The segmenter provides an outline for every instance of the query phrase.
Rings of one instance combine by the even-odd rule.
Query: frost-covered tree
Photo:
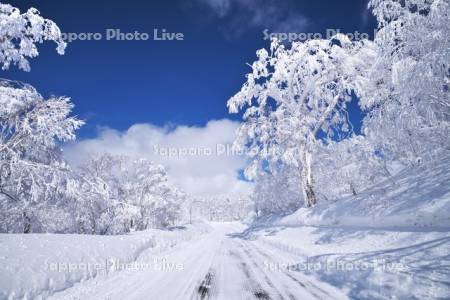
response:
[[[127,196],[124,200],[138,208],[138,215],[135,221],[135,226],[136,230],[143,230],[149,228],[155,228],[166,227],[174,224],[178,217],[179,210],[184,198],[184,194],[179,190],[169,184],[165,169],[161,165],[157,165],[145,159],[139,159],[131,162],[127,167],[125,177],[125,181],[122,192]]]
[[[32,86],[6,80],[0,80],[0,182],[1,230],[8,232],[50,231],[57,232],[68,230],[71,226],[64,200],[73,192],[71,175],[68,167],[61,157],[60,143],[76,138],[74,132],[82,125],[82,121],[70,116],[73,105],[68,97],[52,97],[46,100]],[[38,56],[36,44],[48,40],[57,42],[57,52],[63,55],[66,44],[62,41],[60,29],[53,21],[42,18],[34,7],[22,14],[16,7],[0,3],[0,63],[5,71],[12,65],[17,65],[21,70],[30,71],[28,59]]]
[[[191,221],[199,218],[211,221],[229,221],[244,220],[253,211],[253,202],[248,195],[242,194],[244,195],[216,195],[191,197],[188,201],[188,210],[189,218]]]
[[[67,97],[53,97],[45,100],[32,86],[4,80],[0,83],[0,201],[7,210],[3,212],[6,219],[16,218],[18,223],[23,229],[23,233],[32,231],[32,218],[42,205],[51,203],[56,206],[57,196],[65,192],[61,191],[68,183],[68,167],[62,159],[59,143],[75,139],[75,131],[84,123],[70,115],[73,105]]]
[[[80,195],[78,195],[77,221],[83,232],[98,234],[113,234],[145,229],[166,227],[175,223],[179,217],[180,207],[185,199],[185,195],[169,183],[164,168],[144,159],[133,159],[129,157],[113,155],[107,153],[91,157],[88,162],[80,168],[79,175]]]
[[[361,106],[369,112],[364,121],[364,133],[387,159],[402,161],[408,164],[417,164],[427,156],[431,156],[436,150],[449,147],[450,123],[450,37],[448,33],[450,29],[450,2],[445,0],[407,0],[403,1],[385,0],[373,0],[369,2],[378,21],[378,31],[375,38],[375,42],[379,49],[379,53],[368,76],[371,80],[367,84],[361,97]]]
[[[344,196],[356,195],[385,178],[391,176],[391,169],[387,166],[386,161],[377,155],[374,147],[363,135],[354,135],[340,141],[331,141],[322,144],[316,149],[314,162],[312,168],[315,178],[316,197],[324,203],[338,200]],[[261,169],[255,178],[254,192],[252,196],[256,216],[259,217],[276,214],[289,214],[300,208],[300,203],[296,200],[303,196],[298,188],[301,184],[301,178],[295,168],[280,164],[277,168]]]
[[[60,143],[75,139],[75,132],[84,122],[70,116],[73,105],[67,97],[52,97],[46,100],[31,86],[2,79],[0,83],[0,202],[1,230],[8,232],[73,232],[101,234],[111,234],[156,227],[165,227],[175,223],[179,215],[179,208],[185,197],[183,193],[169,184],[165,170],[161,167],[143,159],[135,160],[125,157],[106,155],[93,158],[79,170],[73,172],[62,159]],[[61,37],[61,33],[57,25],[52,21],[41,17],[36,9],[32,8],[23,14],[16,8],[6,4],[0,4],[0,62],[4,71],[14,64],[27,72],[30,68],[28,59],[38,56],[37,44],[49,39],[57,43],[57,52],[62,55],[66,46]]]
[[[312,170],[316,148],[323,140],[335,138],[337,134],[346,134],[352,131],[346,107],[351,98],[352,93],[358,94],[367,77],[365,75],[367,64],[376,54],[376,47],[369,41],[352,42],[345,36],[340,34],[329,40],[311,40],[304,42],[294,42],[289,49],[274,40],[271,45],[270,53],[264,49],[257,51],[258,60],[252,64],[252,73],[247,75],[247,81],[239,92],[227,102],[229,109],[233,114],[244,108],[244,122],[239,131],[235,145],[248,151],[253,162],[252,166],[246,171],[249,176],[255,175],[264,163],[277,166],[281,163],[297,168],[301,178],[301,188],[306,207],[314,205],[317,201]]]
[[[104,234],[116,230],[120,232],[123,230],[114,228],[114,222],[117,217],[118,208],[116,187],[119,185],[116,174],[116,166],[120,164],[120,160],[110,155],[99,156],[91,157],[86,163],[77,170],[74,171],[76,178],[77,193],[72,203],[72,209],[77,227],[77,232],[91,234]]]
[[[62,40],[60,28],[52,21],[41,17],[38,10],[34,8],[30,8],[27,12],[21,13],[19,9],[7,4],[0,3],[0,62],[3,70],[7,70],[12,65],[17,65],[21,70],[29,71],[30,69],[28,58],[33,58],[39,55],[36,44],[48,40],[56,42],[57,46],[57,53],[64,54],[66,43]]]
[[[271,171],[265,170],[260,171],[255,178],[255,185],[254,192],[251,197],[254,203],[254,210],[257,217],[274,214],[285,214],[292,213],[300,207],[300,202],[297,200],[302,197],[300,189],[298,188],[301,184],[301,179],[296,169],[288,166],[284,166],[276,170],[272,169]]]
[[[247,75],[247,81],[239,93],[229,100],[228,105],[231,112],[243,110],[245,122],[238,132],[237,146],[248,151],[253,164],[246,172],[250,175],[256,175],[255,197],[256,209],[263,214],[283,211],[285,203],[278,203],[281,194],[277,187],[282,186],[287,178],[300,178],[304,198],[307,206],[313,205],[318,198],[337,199],[346,194],[357,194],[363,189],[385,177],[389,177],[393,166],[399,162],[415,164],[439,154],[442,149],[450,149],[450,50],[449,22],[450,4],[447,0],[371,0],[369,4],[378,21],[378,31],[374,41],[351,42],[340,36],[327,40],[318,40],[294,43],[288,48],[273,42],[269,54],[265,49],[257,51],[258,59],[252,66],[253,72]],[[353,94],[358,98],[360,106],[366,113],[361,137],[353,135],[345,107]],[[299,168],[297,175],[289,172],[288,168]],[[291,192],[291,199],[299,196]]]
[[[356,195],[382,179],[389,177],[391,173],[384,159],[377,154],[376,150],[370,141],[362,135],[356,135],[338,142],[332,142],[322,147],[318,152],[316,163],[313,167],[317,175],[316,185],[321,197],[327,200],[335,200],[345,195]]]

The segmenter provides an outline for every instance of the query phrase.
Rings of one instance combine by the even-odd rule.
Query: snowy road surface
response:
[[[241,224],[214,224],[214,230],[199,239],[181,244],[162,255],[158,255],[150,251],[141,253],[138,263],[153,262],[152,267],[134,269],[128,268],[98,276],[55,294],[51,299],[230,299],[343,299],[347,297],[334,287],[298,272],[281,268],[274,268],[274,262],[281,264],[293,262],[293,258],[262,243],[244,239],[239,234],[243,229]]]

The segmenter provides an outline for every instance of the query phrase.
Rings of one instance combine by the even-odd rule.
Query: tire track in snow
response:
[[[310,281],[308,278],[304,278],[300,279],[292,274],[289,270],[280,270],[283,274],[304,288],[314,296],[319,299],[328,299],[337,298],[337,295],[334,295]],[[250,243],[249,241],[248,245],[257,252],[260,256],[265,258],[269,261],[272,261],[274,259],[267,252],[262,249],[260,245],[259,246],[255,243]],[[346,298],[343,294],[341,298]],[[315,290],[315,292],[312,291],[311,288]],[[319,293],[320,295],[316,294]],[[297,273],[299,272],[294,272]]]
[[[318,299],[329,299],[333,297],[330,294],[319,287],[310,282],[303,282],[291,274],[286,270],[281,270],[281,273],[306,290],[313,296]],[[267,253],[262,252],[259,248],[254,245],[251,245],[255,252],[256,252],[261,256],[269,260],[269,261],[272,260],[272,256],[271,258]],[[325,295],[322,297],[310,289],[308,288],[313,288]]]
[[[263,289],[262,285],[256,280],[254,275],[243,256],[236,250],[230,250],[230,255],[235,258],[243,274],[245,275],[246,281],[244,284],[244,289],[250,292],[256,299],[265,300],[272,300],[269,293]]]
[[[280,290],[269,277],[266,272],[261,266],[255,259],[253,254],[248,246],[242,241],[238,241],[240,242],[237,242],[242,250],[246,255],[248,259],[252,264],[253,267],[262,275],[265,282],[272,290],[277,297],[277,299],[286,299],[282,294],[285,293],[288,299],[293,300],[297,299],[295,296],[286,289],[285,291],[280,291]]]
[[[197,292],[201,300],[205,299],[209,299],[209,298],[211,295],[211,289],[213,282],[214,278],[214,274],[213,270],[210,269],[203,280],[202,281],[200,285],[197,289]]]

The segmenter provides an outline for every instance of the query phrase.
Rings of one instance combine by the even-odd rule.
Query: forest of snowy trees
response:
[[[235,147],[247,149],[252,164],[245,173],[256,181],[254,196],[257,215],[293,212],[304,204],[309,207],[320,201],[338,200],[343,195],[357,193],[384,178],[390,177],[395,166],[402,165],[415,166],[440,157],[441,151],[448,151],[450,146],[450,35],[450,6],[447,0],[426,1],[422,0],[371,0],[369,5],[378,22],[378,30],[374,40],[351,41],[347,36],[339,34],[328,40],[312,40],[284,45],[273,39],[269,51],[262,49],[257,52],[258,59],[252,65],[252,70],[242,88],[227,104],[231,113],[243,112],[245,121],[239,131]],[[354,133],[347,108],[354,97],[365,115],[360,134]]]
[[[347,36],[339,34],[330,39],[315,39],[286,45],[274,39],[268,49],[257,50],[257,57],[242,89],[227,102],[231,113],[242,112],[244,120],[238,132],[235,147],[247,150],[250,162],[245,174],[255,182],[251,205],[246,197],[232,199],[224,197],[196,199],[170,184],[164,167],[147,160],[98,152],[80,167],[70,166],[62,157],[61,144],[76,139],[76,130],[85,123],[71,114],[73,106],[70,98],[53,96],[47,100],[30,85],[5,79],[0,80],[0,232],[53,232],[99,234],[115,234],[150,228],[161,228],[177,224],[179,220],[192,221],[193,210],[211,220],[227,220],[244,219],[253,208],[256,216],[293,212],[302,206],[310,207],[324,201],[334,201],[347,194],[355,195],[382,179],[390,177],[399,165],[417,166],[439,158],[440,152],[450,150],[450,21],[450,5],[448,0],[371,0],[369,5],[378,22],[378,32],[373,40],[352,41]],[[15,66],[25,71],[30,71],[29,59],[38,56],[37,44],[47,41],[55,41],[58,54],[63,54],[66,47],[57,24],[41,17],[35,8],[23,13],[8,4],[0,4],[0,61],[3,71]],[[347,108],[355,100],[365,115],[360,133],[354,132]]]

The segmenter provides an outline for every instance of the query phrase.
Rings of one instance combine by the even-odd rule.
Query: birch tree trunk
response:
[[[303,151],[303,161],[301,179],[302,177],[302,187],[303,195],[306,207],[310,207],[314,206],[317,202],[317,198],[314,191],[314,184],[312,172],[312,154],[307,151]]]

